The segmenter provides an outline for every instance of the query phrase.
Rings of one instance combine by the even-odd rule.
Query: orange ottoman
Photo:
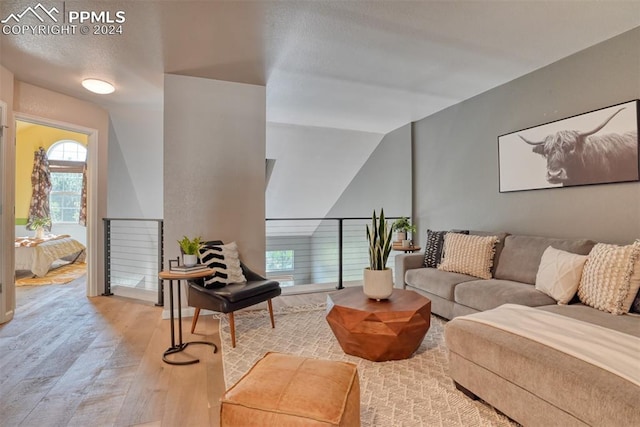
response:
[[[261,359],[234,385],[221,398],[221,426],[360,426],[360,395],[358,375],[356,366],[350,363],[315,359],[285,354],[269,352]]]

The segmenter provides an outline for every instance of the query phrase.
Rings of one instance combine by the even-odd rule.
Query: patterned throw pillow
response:
[[[634,300],[630,309],[630,312],[636,313],[640,313],[640,290],[639,290]],[[638,266],[638,270],[640,271],[640,266]]]
[[[636,262],[640,256],[640,240],[637,240],[634,244],[623,246],[600,243],[596,244],[588,256],[578,290],[578,296],[583,303],[597,309],[615,314],[628,313],[640,286],[640,262]]]
[[[427,238],[425,248],[425,253],[423,265],[425,267],[436,268],[441,263],[443,256],[444,237],[449,231],[437,231],[427,230]],[[469,234],[469,230],[461,230],[455,232],[462,234]]]
[[[578,288],[584,267],[588,257],[585,255],[580,255],[554,248],[550,245],[543,253],[537,273],[535,284],[536,289],[552,297],[560,304],[568,304],[574,296]]]
[[[488,236],[466,235],[455,233],[447,233],[444,238],[444,257],[442,262],[437,268],[440,270],[465,274],[485,279],[491,279],[492,275],[491,270],[495,253],[495,247],[499,240],[498,236]]]
[[[200,257],[201,263],[206,265],[215,271],[212,275],[204,279],[204,287],[209,288],[217,288],[222,287],[229,283],[247,282],[241,268],[237,246],[235,242],[223,245],[208,245],[200,248]]]

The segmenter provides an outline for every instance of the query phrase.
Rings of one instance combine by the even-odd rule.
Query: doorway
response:
[[[98,296],[98,267],[97,248],[99,224],[98,213],[98,175],[97,171],[98,159],[98,130],[68,123],[21,113],[14,113],[14,124],[21,122],[50,127],[66,131],[74,132],[85,135],[87,139],[87,200],[86,245],[87,279],[86,296]],[[15,151],[5,149],[4,154],[10,152],[12,158],[4,160],[11,165],[7,173],[3,173],[3,179],[5,187],[16,188],[15,171],[16,162]],[[11,283],[5,283],[4,287],[12,292],[0,293],[0,298],[7,307],[15,307],[15,284],[12,279]],[[5,233],[3,241],[3,251],[14,253],[11,249],[15,238],[15,226],[8,228],[9,233]],[[5,199],[5,205],[15,206],[16,198],[15,192],[11,190],[9,200]],[[15,215],[11,215],[11,222],[15,224]],[[4,217],[4,223],[8,223],[8,218]],[[13,272],[13,262],[10,268]]]
[[[66,283],[87,273],[85,261],[87,241],[86,210],[87,183],[85,169],[87,158],[88,134],[20,120],[16,120],[15,169],[15,234],[16,238],[15,259],[16,286],[30,286]],[[50,187],[40,198],[36,197],[38,187],[33,185],[33,172],[42,171],[43,177]],[[46,229],[48,233],[37,240],[38,232],[34,230],[38,221],[48,223]],[[46,201],[47,207],[36,205],[34,209],[43,211],[34,219],[30,204],[34,201]],[[47,164],[36,169],[36,159]]]
[[[5,206],[13,206],[9,201],[13,198],[9,195],[13,191],[7,191],[5,173],[0,173],[0,241],[4,247],[0,251],[0,324],[7,322],[13,318],[15,296],[14,292],[15,288],[9,283],[12,275],[13,268],[8,268],[8,266],[13,264],[13,251],[6,250],[10,243],[8,233],[8,228],[5,220],[7,216],[12,217],[11,212],[5,212]],[[7,123],[7,104],[0,100],[0,165],[3,171],[12,170],[7,159],[7,154],[6,145],[12,146],[7,141],[6,135]]]

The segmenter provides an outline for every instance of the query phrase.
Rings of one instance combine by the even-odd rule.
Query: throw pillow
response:
[[[568,304],[576,293],[581,279],[584,266],[587,260],[588,256],[575,254],[554,248],[550,245],[543,253],[537,273],[535,284],[536,289],[552,297],[560,304]]]
[[[636,296],[632,305],[630,309],[630,312],[636,313],[640,313],[640,290],[636,295]],[[639,272],[640,271],[640,267],[638,267]]]
[[[485,279],[491,279],[492,275],[491,270],[495,252],[495,247],[499,240],[498,236],[487,236],[467,235],[455,233],[447,233],[444,238],[444,257],[442,262],[437,268],[441,270],[465,274]]]
[[[209,245],[201,247],[199,251],[201,262],[214,270],[214,273],[204,279],[204,287],[209,288],[214,288],[221,287],[230,283],[247,282],[241,268],[237,246],[234,241],[228,244],[218,245]]]
[[[578,290],[578,296],[583,303],[603,311],[609,312],[613,314],[623,314],[628,312],[640,286],[640,265],[637,261],[640,256],[640,240],[637,240],[634,244],[623,246],[600,243],[596,244],[588,256]]]
[[[449,231],[437,231],[427,230],[427,238],[425,248],[425,253],[423,265],[425,267],[436,268],[441,263],[443,256],[444,237]],[[455,232],[462,234],[469,234],[469,230],[461,230]]]

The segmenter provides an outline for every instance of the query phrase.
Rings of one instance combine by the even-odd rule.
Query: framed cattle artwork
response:
[[[499,177],[499,192],[504,192],[598,184],[640,181],[640,166],[638,128],[640,119],[637,99],[628,102],[522,130],[504,135],[498,137]]]

